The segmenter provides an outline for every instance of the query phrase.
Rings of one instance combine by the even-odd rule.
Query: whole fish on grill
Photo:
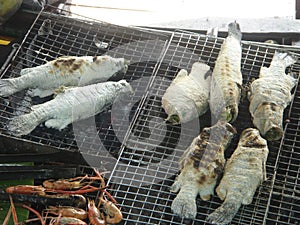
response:
[[[238,107],[240,99],[241,93],[242,82],[241,65],[241,58],[242,54],[241,45],[241,37],[242,35],[240,29],[239,24],[235,22],[228,24],[228,35],[221,47],[220,51],[215,64],[212,75],[210,93],[210,109],[216,120],[223,120],[229,122],[234,122],[238,115]]]
[[[112,82],[112,81],[90,85],[82,87],[78,87],[68,88],[57,95],[54,99],[39,105],[34,105],[30,113],[12,118],[8,125],[8,129],[13,135],[18,136],[29,134],[35,127],[44,122],[46,127],[60,130],[64,128],[69,124],[73,122],[91,117],[101,112],[111,105],[118,95],[127,93],[130,94],[133,92],[132,87],[124,80],[117,82]]]
[[[180,70],[171,84],[167,89],[162,98],[162,106],[168,115],[167,120],[173,124],[177,124],[187,122],[196,118],[202,115],[208,110],[209,106],[208,100],[209,100],[210,77],[211,73],[209,66],[203,63],[199,62],[195,62],[192,67],[190,74],[184,69]]]
[[[223,168],[225,163],[224,152],[236,131],[230,124],[224,121],[220,121],[210,128],[204,128],[202,132],[193,140],[190,146],[186,149],[179,162],[180,164],[180,173],[171,187],[171,192],[179,192],[172,203],[171,208],[174,213],[184,218],[195,218],[197,213],[196,198],[198,193],[203,200],[209,200],[211,195],[213,195],[215,186],[218,178],[223,171]]]
[[[269,67],[262,67],[260,71],[259,78],[252,82],[250,89],[249,96],[250,103],[249,110],[252,116],[253,124],[259,129],[262,136],[271,141],[280,139],[283,134],[283,130],[282,126],[283,120],[283,112],[292,99],[291,92],[296,83],[296,79],[285,73],[286,68],[297,61],[296,57],[286,52],[278,52],[276,51]]]
[[[207,221],[213,224],[225,224],[230,223],[242,204],[247,205],[251,203],[257,188],[266,177],[266,162],[269,150],[268,151],[267,141],[261,137],[259,131],[254,128],[247,128],[242,133],[237,148],[227,162],[225,167],[224,174],[216,190],[217,193],[220,199],[224,201],[221,206],[208,216]]]
[[[4,79],[0,79],[0,96],[5,97],[25,89],[32,89],[31,95],[36,96],[45,97],[51,95],[55,89],[61,86],[82,86],[100,82],[106,81],[119,71],[126,72],[129,62],[122,58],[115,58],[108,56],[83,56],[79,57],[75,56],[64,56],[56,59],[45,64],[31,68],[26,68],[21,70],[20,77]]]

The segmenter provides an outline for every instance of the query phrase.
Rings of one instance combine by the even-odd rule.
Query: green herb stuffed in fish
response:
[[[209,106],[208,100],[209,100],[210,77],[211,73],[209,66],[201,62],[197,62],[193,64],[190,74],[184,69],[180,70],[171,84],[167,89],[162,98],[162,106],[167,114],[168,116],[166,120],[174,124],[184,123],[192,120],[204,114],[208,110]]]
[[[29,134],[33,130],[40,124],[44,122],[46,127],[60,130],[64,128],[69,124],[73,122],[91,117],[101,112],[111,105],[118,95],[126,93],[132,93],[132,89],[129,83],[124,80],[117,82],[107,82],[89,85],[89,86],[68,88],[60,93],[52,100],[32,107],[32,111],[30,113],[12,118],[8,125],[8,129],[13,135],[18,136]]]
[[[236,131],[229,123],[220,120],[218,123],[211,127],[203,129],[199,136],[195,138],[191,144],[186,150],[180,160],[180,173],[171,187],[172,192],[179,192],[172,203],[171,208],[174,213],[184,218],[195,218],[197,213],[196,198],[198,193],[203,200],[209,200],[210,196],[214,194],[214,190],[218,177],[222,174],[224,165],[225,163],[224,152]]]
[[[230,223],[242,204],[245,205],[249,205],[252,201],[257,188],[266,177],[266,162],[269,152],[266,140],[261,137],[259,131],[253,128],[247,128],[242,133],[237,148],[227,162],[225,167],[224,174],[216,190],[217,193],[220,199],[224,201],[221,206],[208,216],[207,221],[213,224],[226,224]]]
[[[296,79],[285,73],[286,68],[296,62],[297,58],[289,53],[279,52],[275,52],[273,58],[269,67],[261,67],[259,78],[252,82],[250,88],[249,97],[250,103],[249,110],[252,116],[254,125],[260,130],[261,135],[270,141],[274,140],[278,140],[282,137],[283,133],[282,122],[283,124],[283,112],[292,99],[291,92],[296,83]]]
[[[72,56],[63,56],[47,63],[46,64],[31,68],[26,68],[21,70],[20,77],[4,79],[0,79],[0,96],[5,97],[25,89],[32,89],[31,95],[36,96],[45,97],[51,95],[55,89],[61,86],[82,86],[100,82],[106,81],[115,74],[120,71],[126,72],[128,62],[123,58],[113,58],[109,56],[84,56],[80,57]]]
[[[223,120],[229,122],[233,122],[237,118],[238,114],[238,108],[241,95],[242,80],[241,67],[241,55],[242,57],[241,43],[240,43],[242,34],[238,23],[235,22],[228,25],[228,35],[223,44],[222,45],[213,70],[211,82],[210,97],[210,109],[216,120]]]

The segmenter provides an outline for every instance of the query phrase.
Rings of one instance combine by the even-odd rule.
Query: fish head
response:
[[[283,130],[279,127],[275,125],[273,126],[266,132],[264,136],[267,140],[271,141],[280,140],[283,135]]]
[[[122,89],[121,92],[132,94],[134,94],[134,91],[131,85],[125,80],[120,80],[119,82],[118,80],[119,86],[120,84]]]
[[[223,141],[223,145],[226,146],[230,143],[233,137],[237,132],[235,128],[232,125],[225,121],[219,120],[216,124],[209,128],[208,127],[210,134],[210,139],[215,140],[214,142],[219,143],[217,142]]]
[[[235,104],[231,104],[233,105],[229,105],[223,108],[219,116],[219,117],[220,120],[224,120],[228,122],[234,122],[236,119],[238,115],[238,106]]]

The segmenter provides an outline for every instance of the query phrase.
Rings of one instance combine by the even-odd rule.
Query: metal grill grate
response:
[[[179,70],[183,68],[189,70],[194,62],[201,60],[213,68],[223,39],[204,36],[190,33],[170,32],[161,32],[122,27],[94,21],[75,20],[51,14],[40,13],[16,55],[3,73],[1,77],[17,77],[22,68],[37,66],[62,55],[99,55],[106,54],[116,57],[123,57],[132,61],[125,75],[118,75],[111,80],[125,79],[132,84],[136,94],[130,97],[121,97],[109,110],[83,122],[76,123],[77,134],[75,138],[71,125],[60,132],[40,126],[29,135],[19,138],[11,137],[6,131],[6,122],[18,112],[28,111],[31,105],[46,100],[27,98],[25,92],[19,93],[7,98],[0,98],[0,128],[1,136],[17,139],[26,142],[34,143],[38,146],[46,146],[65,151],[81,151],[87,162],[111,171],[109,178],[112,192],[121,206],[124,213],[124,224],[205,224],[205,217],[220,205],[221,201],[215,196],[208,202],[197,199],[198,211],[197,218],[193,221],[184,221],[171,212],[170,205],[175,196],[168,190],[178,172],[178,159],[186,148],[203,127],[211,125],[209,112],[199,119],[175,127],[164,123],[165,114],[161,106],[161,97]],[[300,89],[297,85],[293,102],[285,112],[285,134],[282,141],[269,143],[270,152],[267,163],[267,181],[260,186],[251,205],[241,207],[231,224],[299,224],[300,170],[299,127]],[[283,46],[264,45],[259,43],[243,42],[242,71],[245,84],[257,77],[261,66],[268,66],[276,49],[287,49],[299,53],[299,49]],[[248,102],[245,98],[241,103],[239,116],[234,125],[239,133],[247,127],[252,126],[248,109]],[[236,136],[227,150],[226,157],[230,156],[238,141]],[[298,73],[300,69],[299,61],[288,70]],[[96,123],[96,130],[89,126]]]

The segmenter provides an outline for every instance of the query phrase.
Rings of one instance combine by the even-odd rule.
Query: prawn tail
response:
[[[298,58],[293,54],[289,52],[280,51],[276,51],[274,55],[274,58],[271,63],[271,66],[273,61],[275,62],[279,61],[283,63],[285,67],[285,68],[293,64],[297,61]]]

